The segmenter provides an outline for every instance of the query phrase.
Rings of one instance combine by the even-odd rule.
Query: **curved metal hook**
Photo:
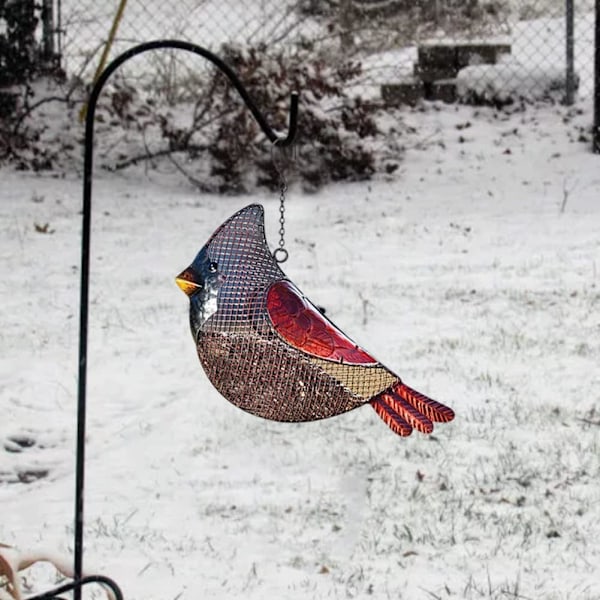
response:
[[[84,577],[78,580],[67,583],[46,592],[29,597],[27,600],[56,600],[59,594],[75,590],[79,590],[80,593],[82,586],[92,583],[98,583],[109,587],[113,593],[116,600],[123,600],[123,595],[121,590],[115,581],[105,576],[99,575],[93,575]]]
[[[88,319],[91,209],[94,123],[97,101],[104,86],[111,74],[130,58],[148,51],[165,48],[179,49],[199,55],[207,59],[226,75],[237,90],[265,134],[271,142],[277,141],[278,145],[287,146],[293,143],[297,131],[298,93],[293,92],[290,101],[289,128],[286,138],[280,138],[272,129],[249,95],[242,83],[232,69],[217,56],[205,48],[189,42],[178,40],[157,40],[135,46],[120,55],[109,64],[95,83],[90,94],[86,116],[83,185],[83,211],[81,261],[80,316],[78,391],[77,443],[75,506],[75,527],[74,564],[75,582],[82,581],[84,479],[85,471],[85,442],[86,394]],[[80,586],[73,587],[75,600],[80,600],[81,596]]]
[[[276,141],[280,145],[285,146],[293,144],[297,129],[298,101],[298,92],[291,92],[288,132],[286,138],[280,138],[272,129],[248,93],[243,84],[235,73],[225,62],[212,52],[198,45],[183,40],[156,40],[137,45],[124,52],[112,61],[106,68],[95,83],[89,97],[86,119],[86,140],[89,133],[93,137],[93,121],[97,100],[106,82],[113,72],[129,59],[137,55],[151,50],[167,48],[184,50],[202,56],[211,62],[221,71],[225,74],[237,90],[265,134],[272,143]]]

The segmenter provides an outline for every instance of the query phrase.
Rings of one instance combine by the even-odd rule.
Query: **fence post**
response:
[[[595,73],[594,98],[594,114],[593,137],[593,152],[599,154],[600,154],[600,0],[596,0],[595,7],[595,49],[594,53],[595,59],[594,69]]]
[[[574,56],[574,0],[566,0],[566,14],[565,12],[566,22],[566,87],[565,104],[569,106],[574,103],[575,87]]]
[[[42,9],[42,22],[43,26],[42,37],[42,55],[47,64],[54,62],[56,55],[54,39],[55,33],[53,0],[43,0]]]

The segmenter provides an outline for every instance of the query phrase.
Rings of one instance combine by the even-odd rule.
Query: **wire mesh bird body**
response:
[[[315,307],[285,275],[271,254],[265,238],[263,208],[259,205],[251,205],[239,211],[218,228],[190,265],[177,278],[177,283],[190,298],[190,324],[200,361],[211,382],[222,395],[238,407],[258,416],[273,420],[293,422],[317,420],[338,415],[369,402],[392,430],[401,435],[409,435],[414,427],[427,434],[433,430],[433,421],[449,421],[455,416],[451,409],[409,388],[398,377],[345,335]]]

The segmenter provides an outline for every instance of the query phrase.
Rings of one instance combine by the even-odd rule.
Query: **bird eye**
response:
[[[211,273],[215,273],[216,272],[218,268],[218,264],[216,262],[212,261],[209,265],[209,270]]]

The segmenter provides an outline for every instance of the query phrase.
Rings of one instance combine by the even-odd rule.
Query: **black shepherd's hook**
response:
[[[92,177],[93,157],[94,116],[99,95],[111,74],[130,58],[147,51],[165,48],[185,50],[206,58],[225,74],[239,93],[263,131],[272,143],[277,141],[278,145],[288,146],[292,144],[296,135],[298,107],[298,95],[295,91],[291,95],[288,132],[286,138],[281,138],[272,130],[237,76],[227,64],[214,54],[204,48],[189,42],[176,40],[158,40],[135,46],[114,59],[102,73],[94,85],[89,98],[86,117],[83,186],[83,216],[81,258],[80,315],[78,391],[77,441],[75,506],[74,583],[74,600],[81,599],[83,545],[85,449],[87,352],[88,326],[89,282]],[[59,592],[55,590],[53,595],[66,591],[63,585]],[[123,597],[118,593],[118,600]],[[104,578],[101,582],[108,583]],[[52,597],[45,594],[44,598]]]

